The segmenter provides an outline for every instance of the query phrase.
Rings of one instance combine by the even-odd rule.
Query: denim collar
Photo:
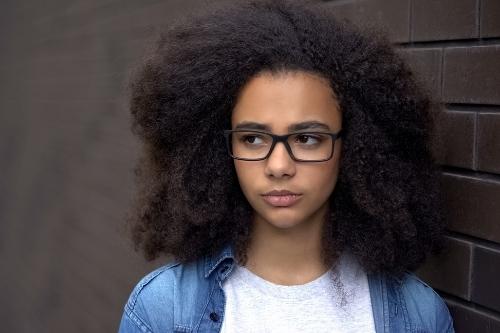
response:
[[[234,261],[234,253],[233,246],[228,242],[223,248],[214,255],[208,255],[205,257],[204,272],[204,278],[208,278],[213,271],[215,271],[220,264],[227,259],[231,260],[231,265]]]

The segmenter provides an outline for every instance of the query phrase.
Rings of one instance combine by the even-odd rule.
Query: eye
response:
[[[263,144],[264,142],[262,138],[262,137],[259,136],[254,134],[247,134],[249,135],[245,135],[241,136],[240,141],[250,144]]]
[[[301,134],[296,136],[296,142],[302,144],[308,145],[312,145],[321,143],[322,139],[321,137],[317,135],[307,134]]]

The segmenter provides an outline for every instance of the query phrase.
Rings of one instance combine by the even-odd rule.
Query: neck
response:
[[[290,228],[279,228],[267,222],[257,215],[254,219],[251,238],[247,253],[247,262],[246,267],[255,274],[273,283],[284,285],[304,284],[313,280],[325,273],[328,269],[322,261],[322,233],[326,208],[320,215]]]

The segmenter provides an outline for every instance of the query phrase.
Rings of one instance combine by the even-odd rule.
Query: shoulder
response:
[[[171,331],[176,327],[184,325],[193,325],[195,314],[199,312],[208,296],[210,288],[210,279],[205,278],[204,258],[188,263],[182,263],[175,262],[156,269],[142,278],[134,288],[125,306],[119,332],[160,332]],[[129,325],[132,329],[121,329]]]
[[[179,269],[180,263],[172,263],[161,267],[151,272],[142,278],[139,281],[134,288],[127,302],[126,307],[133,311],[138,309],[145,301],[171,298],[171,294],[175,285],[175,268]]]
[[[448,309],[444,301],[435,290],[415,275],[415,274],[407,272],[399,279],[400,292],[403,298],[406,310],[413,322],[418,322],[427,327],[428,330],[434,332],[453,332],[453,323]]]
[[[155,327],[159,325],[164,326],[166,329],[173,320],[174,291],[176,282],[175,274],[175,270],[180,268],[180,263],[171,263],[154,270],[139,280],[133,289],[125,305],[122,321],[120,325],[120,332],[155,332],[163,327]],[[159,321],[157,320],[159,316],[164,317]],[[124,328],[128,325],[128,329]]]

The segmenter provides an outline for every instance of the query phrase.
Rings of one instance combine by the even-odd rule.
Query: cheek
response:
[[[255,179],[257,172],[255,165],[249,164],[244,161],[234,160],[234,165],[235,169],[241,189],[246,194],[252,184],[252,180],[256,180]]]
[[[327,164],[321,166],[321,171],[322,175],[321,176],[321,180],[324,185],[328,184],[327,188],[332,192],[337,181],[338,176],[340,168],[341,146],[336,144],[335,149],[336,149],[333,158],[327,162]]]
[[[234,167],[239,180],[240,180],[241,183],[241,178],[245,172],[245,168],[242,164],[242,162],[238,160],[234,160]]]
[[[332,163],[328,163],[324,165],[318,166],[318,168],[312,172],[310,172],[308,177],[304,177],[306,178],[310,188],[317,189],[317,194],[322,197],[325,196],[329,196],[333,190],[337,181],[338,173],[339,169],[338,164]]]

